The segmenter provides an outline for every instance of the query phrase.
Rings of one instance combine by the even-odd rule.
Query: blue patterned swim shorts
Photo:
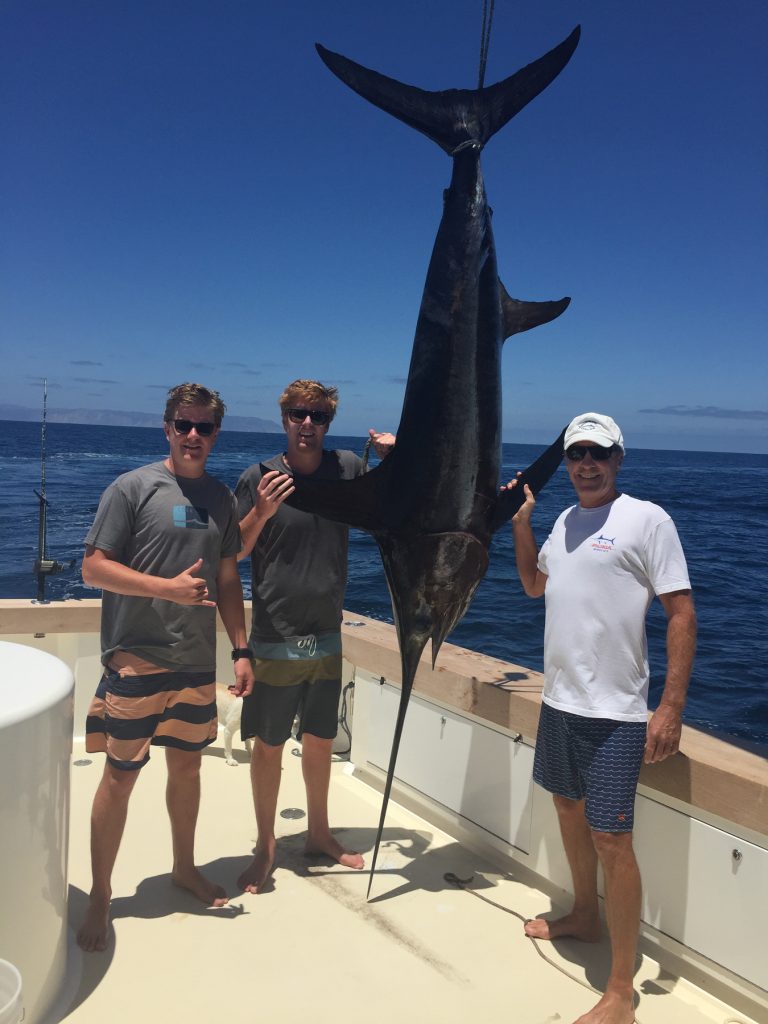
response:
[[[585,800],[585,816],[592,830],[603,832],[629,832],[633,829],[635,795],[645,744],[647,726],[645,722],[626,722],[581,716],[553,708],[543,702],[536,744],[533,773],[533,780],[549,792],[574,800]]]

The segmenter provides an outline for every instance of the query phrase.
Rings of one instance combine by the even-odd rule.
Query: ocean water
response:
[[[685,719],[688,724],[738,740],[768,744],[768,456],[758,455],[629,449],[620,476],[622,490],[659,503],[674,517],[687,556],[699,621],[699,642]],[[104,488],[120,473],[165,456],[167,449],[162,430],[50,423],[47,429],[46,487],[48,502],[48,556],[75,566],[47,580],[46,595],[51,599],[94,597],[96,592],[85,587],[79,574],[84,540]],[[490,567],[464,619],[449,638],[452,643],[541,670],[544,603],[526,598],[517,579],[510,528],[504,527],[493,540]],[[33,423],[4,421],[0,466],[0,598],[34,598],[37,586],[32,570],[38,543],[38,501],[34,492],[40,488],[40,427]],[[347,610],[391,622],[391,607],[376,544],[366,534],[351,531]],[[232,487],[246,466],[283,449],[282,435],[227,432],[225,428],[210,459],[208,469]],[[558,513],[575,499],[565,469],[561,468],[539,497],[534,520],[538,541],[542,543]],[[665,618],[658,600],[653,603],[648,619],[652,707],[663,687]],[[505,480],[532,461],[541,450],[538,446],[506,444],[503,450]],[[330,435],[333,446],[362,452],[363,439]],[[250,590],[246,561],[242,567],[246,595]]]

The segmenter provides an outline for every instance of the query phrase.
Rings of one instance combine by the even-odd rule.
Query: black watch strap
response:
[[[234,648],[231,653],[231,657],[233,661],[237,660],[241,658],[245,658],[252,659],[252,654],[249,648],[245,647],[246,648]]]

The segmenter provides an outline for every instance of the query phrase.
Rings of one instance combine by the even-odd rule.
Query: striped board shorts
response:
[[[105,752],[110,765],[122,770],[138,770],[148,762],[150,744],[188,751],[199,751],[216,739],[218,727],[215,692],[215,672],[200,673],[156,671],[145,674],[127,674],[107,666],[89,709],[86,722],[86,752],[91,753]]]

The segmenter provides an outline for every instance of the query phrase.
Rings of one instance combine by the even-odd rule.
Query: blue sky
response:
[[[276,396],[289,379],[309,375],[341,387],[337,434],[396,428],[423,283],[450,173],[450,159],[430,141],[356,97],[330,74],[313,51],[315,41],[396,78],[427,89],[474,86],[477,78],[482,0],[392,0],[377,4],[314,0],[270,4],[229,0],[5,0],[0,7],[0,190],[4,206],[0,244],[0,401],[39,407],[41,374],[48,375],[51,406],[161,410],[166,388],[190,377],[219,389],[233,414],[276,418]],[[767,245],[768,8],[762,0],[653,0],[629,5],[611,0],[497,0],[485,83],[490,84],[540,56],[582,24],[581,44],[562,75],[491,141],[482,157],[502,278],[511,295],[529,300],[572,296],[571,308],[555,323],[509,340],[504,357],[504,439],[547,443],[577,411],[609,411],[622,425],[628,446],[768,452]]]

